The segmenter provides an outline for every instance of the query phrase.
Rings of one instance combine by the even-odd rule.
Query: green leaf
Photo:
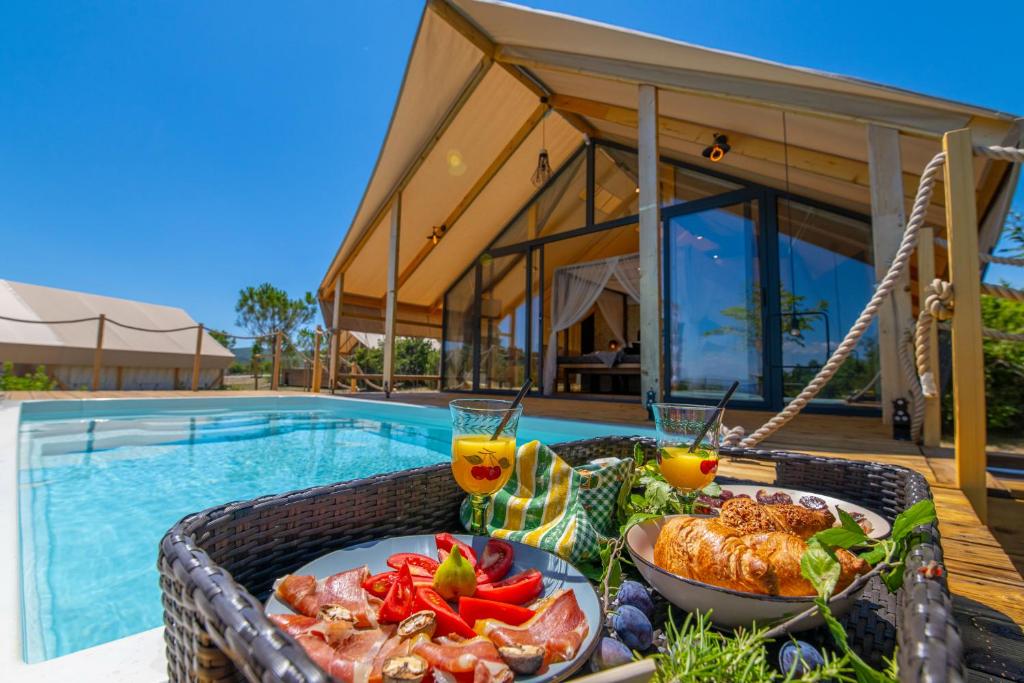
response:
[[[812,539],[827,547],[840,547],[846,549],[862,544],[868,539],[862,531],[858,534],[842,527],[835,527],[818,532],[812,538]]]
[[[815,588],[819,596],[827,597],[832,595],[841,573],[841,566],[830,550],[812,538],[801,558],[801,573]]]
[[[644,465],[645,459],[644,451],[642,446],[638,441],[634,446],[633,453],[633,457],[635,468],[640,468]]]
[[[859,557],[872,566],[883,560],[886,556],[886,549],[883,545],[879,544],[867,551],[860,554]]]
[[[480,464],[484,461],[480,456],[474,455],[468,455],[463,458],[470,463],[476,465]]]
[[[503,468],[507,468],[511,465],[510,461],[507,458],[503,457],[498,461],[499,466]]]
[[[589,562],[578,562],[576,565],[582,574],[591,581],[596,582],[600,582],[603,577],[603,569],[601,565],[591,561]]]
[[[631,504],[634,506],[642,507],[646,502],[644,495],[637,493],[632,493],[629,498]]]
[[[722,490],[720,485],[716,482],[712,482],[706,486],[702,489],[702,493],[712,498],[720,496]]]
[[[901,561],[891,569],[883,573],[882,578],[890,592],[895,593],[898,589],[902,587],[905,563]]]
[[[920,501],[898,515],[894,521],[892,529],[892,537],[893,541],[899,541],[907,537],[916,527],[934,522],[936,517],[934,502],[930,499]]]
[[[819,597],[815,602],[837,646],[847,655],[859,683],[895,683],[895,680],[882,673],[877,671],[865,662],[849,647],[845,629],[839,621],[835,619],[826,601]]]
[[[855,534],[859,534],[862,538],[867,538],[867,536],[864,532],[863,529],[851,515],[837,506],[838,515],[840,519],[842,528]]]
[[[655,513],[633,512],[629,517],[625,523],[620,528],[620,534],[624,534],[630,528],[635,525],[645,521],[663,516],[662,514]]]

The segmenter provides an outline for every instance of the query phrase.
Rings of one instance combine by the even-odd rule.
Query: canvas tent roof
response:
[[[559,14],[485,0],[428,0],[384,143],[357,212],[320,286],[321,301],[332,299],[335,277],[344,272],[343,328],[381,332],[391,209],[401,192],[398,276],[398,334],[410,334],[406,320],[438,333],[442,294],[535,192],[530,180],[539,147],[546,146],[557,170],[589,135],[635,145],[637,83],[658,85],[662,153],[700,166],[709,164],[699,154],[717,132],[728,133],[733,150],[715,169],[742,179],[792,191],[863,213],[871,212],[865,123],[899,129],[906,195],[912,197],[919,172],[939,147],[942,132],[970,125],[979,144],[1017,143],[1020,125],[1009,114],[854,79],[702,47]],[[977,160],[981,216],[1000,192],[1013,191],[1007,164]],[[943,226],[942,191],[936,193],[928,220]],[[426,239],[433,226],[446,225],[447,235],[435,247]]]
[[[179,308],[22,283],[0,279],[0,316],[25,320],[52,321],[92,318],[102,313],[108,318],[127,325],[152,329],[172,329],[193,326],[197,324],[183,309]],[[92,366],[97,337],[97,321],[57,325],[15,322],[0,319],[0,361],[31,364]],[[152,333],[133,330],[108,323],[104,329],[102,362],[104,366],[144,368],[191,367],[195,353],[196,329],[170,333]],[[207,333],[204,333],[201,356],[202,368],[227,368],[234,360],[234,355]]]

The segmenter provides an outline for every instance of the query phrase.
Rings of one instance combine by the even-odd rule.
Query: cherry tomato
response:
[[[428,587],[418,587],[415,592],[414,610],[429,610],[435,613],[437,622],[436,635],[446,636],[454,633],[465,638],[472,638],[477,635],[473,630],[450,606],[436,591]]]
[[[385,598],[390,588],[398,578],[398,571],[389,571],[380,573],[369,577],[362,583],[362,587],[369,593],[374,596],[380,598]]]
[[[528,608],[506,603],[472,597],[460,597],[459,602],[459,614],[468,625],[475,625],[478,620],[489,619],[494,619],[510,625],[520,625],[534,616],[535,612]]]
[[[439,567],[439,563],[434,559],[421,554],[411,553],[396,553],[389,557],[386,562],[389,567],[398,570],[405,564],[410,565],[410,572],[415,576],[421,576],[432,577]]]
[[[521,605],[533,600],[540,595],[543,587],[543,576],[537,569],[529,569],[506,579],[490,584],[479,585],[474,596],[482,599]]]
[[[482,556],[476,568],[478,583],[489,583],[501,580],[506,576],[512,567],[514,551],[512,545],[504,541],[492,538],[488,540]]]
[[[398,576],[390,588],[379,611],[378,618],[381,623],[399,623],[412,613],[415,596],[415,590],[409,564],[404,564],[398,572]]]
[[[458,545],[464,558],[468,560],[471,566],[476,567],[477,563],[476,555],[472,548],[467,544],[457,539],[450,533],[441,533],[435,535],[435,540],[438,550],[438,554],[442,561],[451,550],[454,545]]]

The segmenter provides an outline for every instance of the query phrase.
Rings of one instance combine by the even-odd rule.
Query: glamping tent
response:
[[[552,377],[551,363],[601,349],[587,347],[597,303],[562,331],[551,301],[561,268],[639,253],[639,303],[625,298],[626,314],[640,326],[640,396],[682,401],[710,401],[735,377],[742,382],[735,405],[778,410],[812,377],[856,317],[895,253],[921,171],[949,130],[969,128],[975,144],[1017,144],[1022,122],[1004,113],[854,79],[706,48],[550,12],[484,0],[427,0],[386,137],[358,209],[318,289],[327,324],[333,329],[441,337],[443,387],[450,390],[511,391],[526,377]],[[913,273],[813,408],[888,414],[893,399],[907,394],[897,350],[918,306]],[[990,250],[998,238],[1018,178],[1006,162],[977,158],[974,171],[982,250]],[[945,207],[942,190],[933,194],[926,216],[935,234],[937,275],[944,274]],[[545,383],[551,393],[573,389],[564,380]]]
[[[183,309],[73,291],[0,280],[0,362],[11,362],[19,373],[42,365],[61,388],[72,389],[91,386],[97,342],[98,315],[106,315],[102,340],[100,389],[144,390],[190,388],[197,341],[196,323]],[[204,388],[220,387],[224,370],[234,362],[234,355],[204,331],[201,346],[199,387]],[[147,332],[132,328],[159,330],[180,330],[173,332]],[[82,319],[86,321],[57,324],[50,323]]]

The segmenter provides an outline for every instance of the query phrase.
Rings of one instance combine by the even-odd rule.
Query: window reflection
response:
[[[873,292],[874,278],[871,227],[869,223],[786,199],[778,200],[783,392],[786,399],[794,397],[817,373],[854,322]],[[819,395],[818,400],[847,404],[878,402],[878,348],[877,325],[873,324],[846,362]]]

